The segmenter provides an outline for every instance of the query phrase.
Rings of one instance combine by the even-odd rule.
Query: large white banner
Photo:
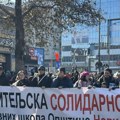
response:
[[[0,120],[120,120],[120,89],[113,90],[109,91],[108,89],[102,88],[95,88],[90,89],[84,88],[79,89],[75,88],[67,89],[51,89],[53,88],[48,89],[44,89],[33,87],[35,88],[29,87],[0,87]]]

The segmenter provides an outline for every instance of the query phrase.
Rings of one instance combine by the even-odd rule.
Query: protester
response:
[[[12,75],[11,76],[11,72],[8,70],[6,70],[5,75],[8,80],[10,80]]]
[[[30,82],[27,77],[24,71],[22,70],[20,70],[17,74],[16,79],[15,77],[15,82],[11,85],[18,86],[30,86]]]
[[[113,76],[115,79],[116,86],[120,88],[120,70],[116,72]]]
[[[57,78],[54,79],[52,84],[51,87],[52,88],[72,88],[73,87],[73,83],[71,79],[68,78],[65,74],[66,72],[64,67],[62,67],[61,69],[60,67]]]
[[[40,66],[38,69],[38,71],[37,76],[36,76],[32,79],[31,86],[34,87],[43,87],[50,88],[51,86],[52,81],[51,77],[48,76],[45,72],[45,67],[44,66]]]
[[[115,86],[115,81],[114,77],[113,79],[112,70],[108,68],[106,69],[105,69],[103,74],[97,81],[98,88],[99,87],[101,87],[103,82],[105,82],[105,83],[108,89],[111,85],[114,86]]]
[[[94,75],[94,79],[95,77],[93,84],[94,87],[100,87],[100,83],[99,83],[98,79],[102,77],[104,73],[104,71],[99,72],[101,73],[96,73],[96,75]]]
[[[9,86],[9,81],[6,76],[4,72],[4,70],[2,66],[0,66],[0,86]]]
[[[90,76],[88,75],[90,75],[88,71],[83,71],[80,75],[80,79],[75,82],[74,87],[89,87],[87,86],[92,85],[92,82],[90,80]]]
[[[106,83],[104,82],[101,83],[101,88],[107,88]]]
[[[73,70],[75,71],[72,71],[72,77],[71,78],[73,82],[73,84],[78,80],[79,76],[79,72],[77,70]]]

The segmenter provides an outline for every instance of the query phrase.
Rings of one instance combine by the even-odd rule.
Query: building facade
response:
[[[120,69],[120,23],[120,1],[118,0],[97,0],[96,3],[97,6],[100,10],[103,15],[105,19],[105,20],[100,22],[100,25],[93,27],[89,27],[81,25],[76,25],[70,32],[66,31],[64,31],[62,35],[61,46],[62,50],[61,59],[62,62],[60,63],[64,66],[71,66],[75,67],[76,66],[81,69],[88,69],[91,71],[97,71],[96,67],[96,63],[100,61],[102,63],[101,68],[102,69],[104,69],[106,67],[106,63],[111,69],[115,70],[115,71]]]

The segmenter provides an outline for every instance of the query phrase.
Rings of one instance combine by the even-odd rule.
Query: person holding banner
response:
[[[9,81],[6,76],[4,72],[4,70],[2,66],[0,66],[0,86],[9,86]]]
[[[25,72],[22,70],[20,70],[17,74],[16,79],[15,77],[15,82],[11,85],[14,86],[30,86],[30,82],[26,76]]]
[[[103,73],[103,74],[97,81],[98,87],[102,87],[102,83],[104,82],[105,83],[107,88],[114,87],[116,86],[115,80],[112,74],[112,70],[108,68],[106,68]]]
[[[88,71],[82,71],[84,72],[80,73],[80,77],[79,80],[76,81],[74,85],[74,87],[90,87],[88,86],[92,85],[92,81],[90,79],[90,75]]]
[[[65,68],[62,67],[61,69],[60,67],[57,78],[53,79],[53,84],[52,82],[51,88],[72,88],[73,87],[73,83],[71,79],[68,78],[65,74]]]
[[[32,87],[41,87],[50,88],[51,87],[52,79],[46,74],[45,73],[45,68],[42,64],[38,69],[38,73],[37,76],[32,79],[31,84]]]
[[[118,88],[120,88],[120,70],[118,71],[115,73],[114,73],[113,77],[115,78],[115,82]]]

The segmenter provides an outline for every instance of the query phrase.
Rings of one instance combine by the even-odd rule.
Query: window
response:
[[[62,51],[71,51],[71,46],[62,46]]]

